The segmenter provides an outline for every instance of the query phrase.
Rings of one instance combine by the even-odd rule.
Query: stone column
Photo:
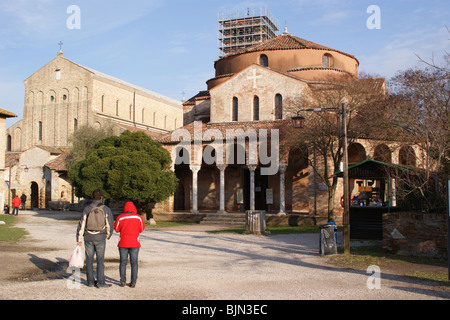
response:
[[[192,213],[198,213],[198,171],[200,170],[201,166],[199,165],[191,165],[190,168],[192,172]]]
[[[280,210],[278,214],[279,215],[286,215],[285,208],[285,178],[286,164],[284,163],[280,163],[279,166],[280,186]]]
[[[253,211],[255,210],[255,173],[256,165],[248,165],[247,167],[249,168],[250,172],[250,210]]]
[[[218,212],[216,213],[226,213],[225,208],[225,173],[226,165],[219,165],[217,166],[220,171],[220,207]]]

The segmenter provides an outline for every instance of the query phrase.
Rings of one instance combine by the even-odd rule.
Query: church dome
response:
[[[215,77],[207,81],[208,90],[223,82],[236,73],[255,63],[259,64],[274,70],[290,74],[304,80],[317,81],[330,79],[331,77],[350,76],[356,77],[359,63],[357,59],[352,55],[303,39],[294,36],[284,31],[283,34],[242,50],[238,52],[230,54],[215,61]]]

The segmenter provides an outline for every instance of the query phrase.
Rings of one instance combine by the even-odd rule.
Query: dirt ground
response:
[[[19,223],[15,226],[25,228],[30,234],[16,243],[0,242],[0,299],[15,300],[67,299],[74,300],[148,299],[167,300],[177,299],[202,300],[252,300],[257,299],[290,300],[351,299],[386,300],[421,300],[450,299],[449,285],[441,282],[427,281],[402,276],[404,270],[426,272],[446,272],[446,267],[402,263],[381,267],[381,288],[369,289],[367,284],[370,276],[365,270],[352,270],[330,264],[326,258],[318,256],[318,234],[306,234],[262,236],[229,234],[211,234],[207,232],[211,227],[197,225],[155,230],[146,229],[141,236],[142,246],[139,257],[139,276],[136,288],[119,288],[117,240],[119,235],[115,234],[107,243],[105,261],[107,282],[113,286],[106,289],[87,288],[85,280],[85,272],[81,270],[81,278],[75,290],[69,288],[67,268],[70,255],[75,246],[75,234],[79,212],[19,212]]]

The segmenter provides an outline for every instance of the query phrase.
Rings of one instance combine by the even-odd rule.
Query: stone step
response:
[[[244,226],[245,224],[245,214],[243,213],[215,213],[213,214],[208,214],[204,217],[200,223],[203,224],[221,224],[240,225]]]

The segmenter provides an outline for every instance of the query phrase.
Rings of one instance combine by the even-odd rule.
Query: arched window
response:
[[[268,67],[268,58],[265,54],[261,54],[260,59],[260,65],[266,67]]]
[[[283,115],[282,101],[282,97],[281,94],[276,94],[275,99],[275,119],[282,119]]]
[[[333,58],[331,54],[327,53],[325,54],[324,54],[322,59],[323,67],[333,67]]]
[[[6,151],[12,151],[12,140],[11,135],[8,134],[7,137],[7,146]]]
[[[232,114],[232,121],[238,121],[238,99],[237,97],[233,97]]]
[[[253,105],[253,120],[257,121],[258,119],[259,121],[259,98],[258,96],[254,96]]]

